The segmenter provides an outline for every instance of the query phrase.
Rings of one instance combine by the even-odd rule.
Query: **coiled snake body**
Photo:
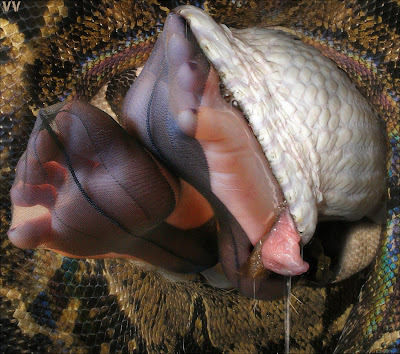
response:
[[[215,289],[205,284],[200,277],[192,277],[189,282],[170,281],[171,274],[157,272],[147,266],[121,259],[91,260],[74,260],[45,250],[25,251],[14,248],[4,236],[1,251],[1,351],[73,351],[193,352],[278,352],[283,350],[284,336],[284,301],[261,302],[244,298],[234,292]],[[367,275],[359,274],[347,281],[324,287],[303,283],[297,286],[292,297],[291,352],[368,351],[389,351],[399,347],[399,214],[399,54],[399,4],[393,1],[309,2],[195,1],[218,21],[233,27],[261,26],[285,26],[306,43],[312,45],[334,61],[345,71],[371,103],[385,123],[388,140],[388,186],[387,225],[379,250]],[[10,216],[8,193],[13,179],[16,162],[24,149],[38,108],[69,97],[91,98],[102,85],[116,77],[118,73],[141,65],[147,59],[169,9],[181,4],[177,2],[104,1],[78,3],[66,1],[39,1],[29,4],[22,3],[18,11],[4,12],[1,17],[2,58],[1,83],[2,134],[1,153],[2,170],[1,200],[2,236],[8,230]]]

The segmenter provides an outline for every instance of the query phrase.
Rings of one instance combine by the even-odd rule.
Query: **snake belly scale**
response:
[[[2,47],[1,66],[1,205],[2,235],[0,285],[1,351],[39,352],[70,351],[95,352],[278,352],[284,349],[283,300],[260,302],[242,297],[233,291],[219,290],[205,284],[201,276],[175,278],[169,272],[160,272],[147,265],[123,259],[80,260],[63,257],[46,250],[20,250],[11,245],[5,236],[10,220],[9,190],[13,180],[16,163],[25,148],[38,109],[66,98],[77,97],[88,100],[117,73],[143,65],[149,55],[169,10],[181,4],[177,1],[68,1],[48,1],[22,2],[18,11],[3,11],[0,18]],[[238,28],[253,26],[281,26],[334,61],[345,72],[374,107],[385,126],[388,145],[387,173],[388,183],[387,224],[376,256],[369,270],[337,284],[322,287],[302,281],[293,291],[291,302],[293,306],[291,341],[291,352],[316,352],[395,351],[399,344],[399,228],[399,82],[400,78],[399,59],[399,3],[395,1],[352,1],[345,3],[338,1],[294,2],[268,1],[194,1],[194,5],[204,8],[217,22]]]

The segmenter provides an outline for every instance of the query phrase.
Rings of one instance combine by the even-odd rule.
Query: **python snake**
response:
[[[67,349],[86,351],[218,352],[222,351],[251,352],[278,352],[283,350],[283,301],[261,302],[246,299],[233,292],[218,290],[204,284],[199,277],[187,282],[170,282],[167,275],[126,260],[77,260],[61,257],[49,251],[24,251],[14,248],[4,237],[2,241],[1,286],[2,350],[29,351],[59,351]],[[338,1],[316,2],[243,2],[213,1],[196,4],[203,7],[219,21],[233,27],[245,27],[249,25],[283,26],[336,62],[349,76],[374,106],[385,123],[388,140],[388,221],[378,254],[367,276],[357,275],[347,281],[323,287],[300,283],[294,291],[291,342],[291,352],[330,352],[337,346],[337,351],[394,351],[399,345],[398,267],[399,233],[399,107],[398,26],[399,4],[395,2],[354,1],[346,4]],[[31,5],[22,3],[20,10],[1,15],[2,39],[5,50],[2,59],[2,174],[2,235],[7,231],[9,223],[9,193],[16,162],[25,147],[37,108],[57,102],[68,95],[89,98],[118,72],[141,65],[147,58],[166,15],[178,2],[96,2],[38,1]],[[357,299],[360,285],[365,281],[359,303]]]

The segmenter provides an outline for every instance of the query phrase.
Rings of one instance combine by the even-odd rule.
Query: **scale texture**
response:
[[[33,2],[22,1],[18,10],[3,11],[0,16],[2,46],[0,60],[1,95],[0,106],[1,113],[0,158],[1,169],[0,200],[1,233],[0,294],[0,352],[57,352],[61,351],[88,352],[282,352],[284,348],[284,301],[262,302],[244,298],[233,291],[219,290],[205,284],[201,276],[193,276],[185,282],[171,281],[171,275],[129,260],[80,260],[63,257],[46,250],[20,250],[10,244],[6,236],[10,220],[9,190],[13,182],[16,163],[24,151],[39,108],[75,97],[90,100],[102,86],[121,72],[139,67],[146,61],[170,9],[182,4],[178,1],[135,1],[87,0],[81,1],[37,0]],[[217,1],[192,1],[212,15],[217,22],[238,28],[254,26],[284,26],[303,41],[334,61],[346,73],[372,105],[385,125],[387,140],[387,175],[388,185],[387,224],[376,256],[369,270],[333,285],[321,286],[306,280],[300,281],[293,290],[291,326],[291,352],[365,352],[396,352],[400,347],[399,268],[400,230],[399,169],[400,163],[399,118],[400,98],[399,31],[400,5],[398,1],[353,0],[348,2],[334,1]]]

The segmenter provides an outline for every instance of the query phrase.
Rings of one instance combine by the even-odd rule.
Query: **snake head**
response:
[[[357,220],[366,215],[372,217],[380,207],[384,189],[384,142],[375,113],[347,77],[330,61],[311,48],[283,32],[271,29],[255,28],[237,30],[218,25],[206,12],[184,5],[168,16],[163,31],[147,63],[125,98],[122,113],[122,124],[127,131],[138,136],[142,143],[172,171],[200,191],[214,209],[219,223],[219,255],[225,274],[243,295],[265,299],[284,294],[284,276],[297,276],[307,271],[309,265],[302,259],[300,248],[313,237],[318,220]],[[248,118],[223,99],[220,90],[221,80],[231,92]],[[313,76],[310,68],[320,68],[320,72]],[[273,281],[265,270],[273,272],[277,278]],[[370,154],[359,154],[364,149]]]

